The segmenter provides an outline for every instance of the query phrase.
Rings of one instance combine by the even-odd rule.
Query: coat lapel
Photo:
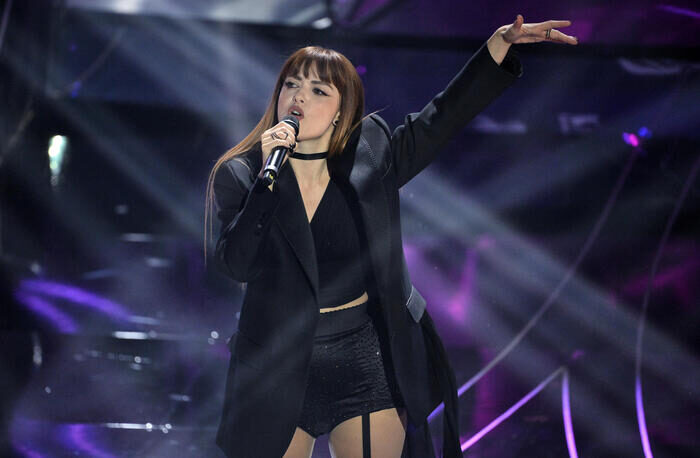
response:
[[[336,176],[347,181],[354,189],[359,201],[360,210],[363,220],[363,227],[369,247],[370,259],[380,292],[387,291],[388,272],[391,249],[391,241],[388,200],[379,175],[379,171],[376,166],[377,159],[367,142],[361,134],[359,128],[351,138],[342,155],[331,164]]]
[[[331,172],[334,178],[343,180],[352,186],[358,198],[364,230],[369,247],[370,259],[380,292],[388,290],[388,263],[391,252],[391,241],[388,200],[376,165],[377,159],[366,141],[361,134],[361,129],[357,129],[341,155],[330,163]],[[285,162],[276,181],[281,188],[280,203],[275,215],[276,221],[300,262],[309,280],[316,298],[318,301],[318,268],[313,238],[296,177],[291,166]]]
[[[291,246],[311,284],[314,295],[318,301],[318,269],[313,238],[297,180],[291,166],[286,161],[281,168],[276,185],[280,186],[280,202],[275,214],[275,218],[286,239]]]

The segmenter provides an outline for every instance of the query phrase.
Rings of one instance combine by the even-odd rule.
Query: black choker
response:
[[[326,158],[328,156],[328,152],[315,153],[311,154],[307,154],[295,152],[294,152],[289,155],[289,157],[297,159],[308,160],[313,160]]]

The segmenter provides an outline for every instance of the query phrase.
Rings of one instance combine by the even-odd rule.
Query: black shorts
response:
[[[367,313],[367,303],[361,305],[333,312],[322,313],[314,342],[305,397],[298,426],[315,438],[328,433],[336,426],[346,420],[367,413],[402,406],[393,378],[387,376],[382,358],[379,339],[371,318]]]

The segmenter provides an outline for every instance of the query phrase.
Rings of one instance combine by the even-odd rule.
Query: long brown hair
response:
[[[204,248],[206,264],[207,242],[212,233],[212,221],[211,217],[214,207],[213,183],[215,175],[221,165],[228,160],[249,150],[260,141],[261,134],[280,122],[277,118],[277,107],[280,91],[287,76],[296,76],[302,74],[307,78],[311,69],[315,69],[321,81],[335,85],[340,95],[340,117],[331,137],[329,147],[329,158],[341,154],[353,130],[361,123],[364,110],[364,88],[355,68],[345,56],[335,50],[314,46],[309,46],[297,50],[286,60],[278,76],[272,96],[261,119],[249,134],[239,143],[219,157],[208,177],[205,201],[205,227]]]

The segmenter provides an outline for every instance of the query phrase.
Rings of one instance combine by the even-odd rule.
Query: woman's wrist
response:
[[[487,42],[487,47],[494,61],[499,65],[502,63],[511,45],[504,40],[503,36],[508,27],[509,26],[502,26],[494,32]]]

